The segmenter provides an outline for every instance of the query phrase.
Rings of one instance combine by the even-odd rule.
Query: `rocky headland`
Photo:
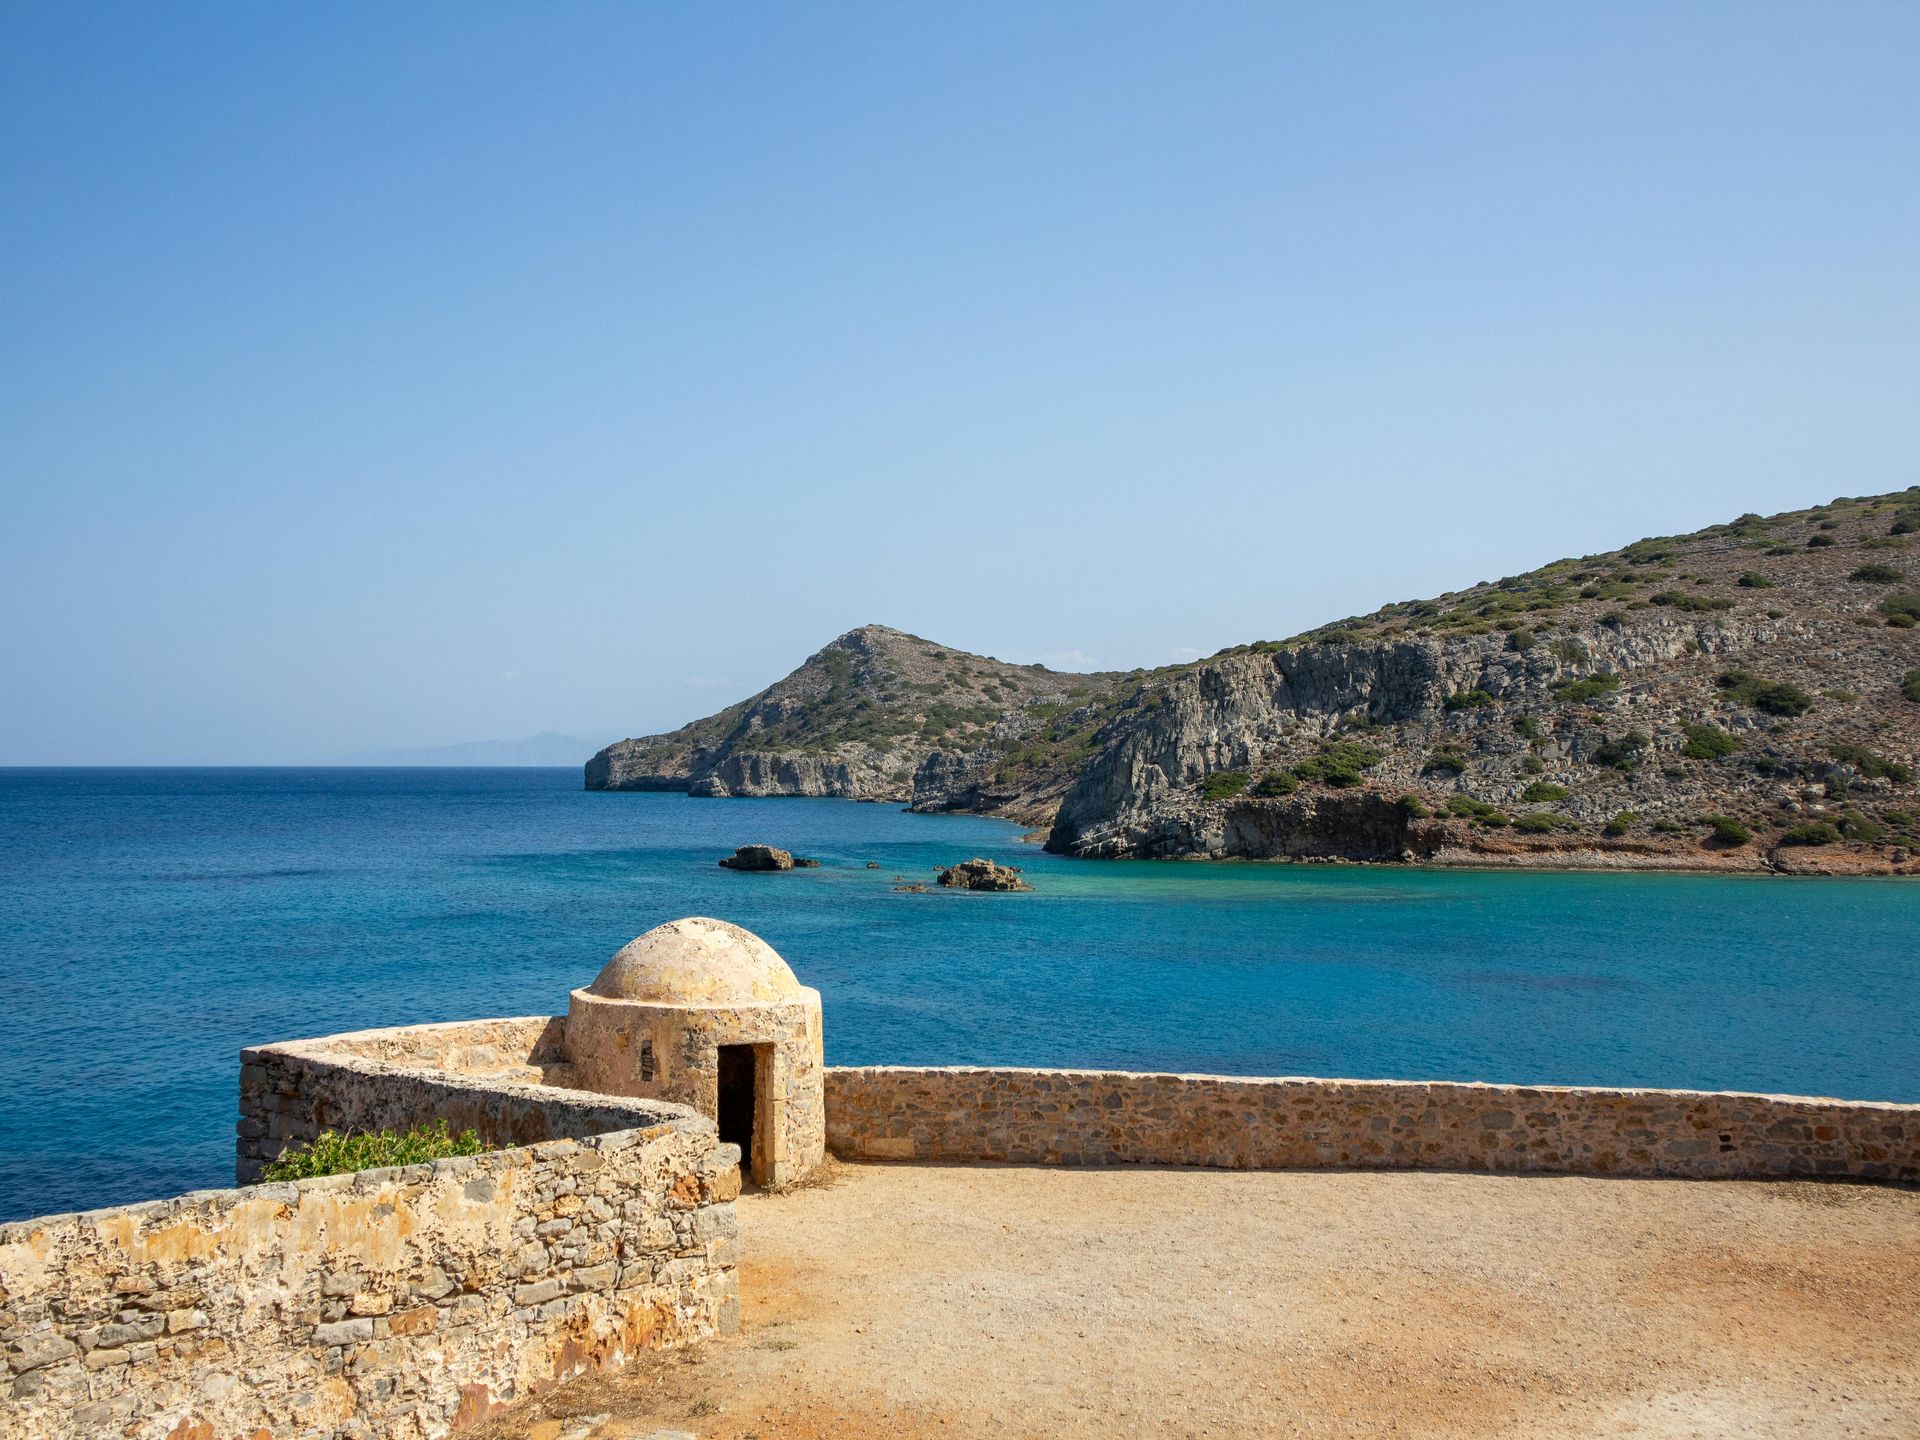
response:
[[[673,789],[708,795],[810,794],[907,801],[917,810],[993,813],[1045,831],[1049,850],[1092,857],[1188,857],[1903,874],[1920,870],[1920,807],[1913,781],[1920,728],[1920,487],[1648,540],[1421,601],[1401,602],[1288,639],[1239,645],[1203,661],[1151,671],[1081,676],[983,659],[877,626],[851,631],[760,696],[668,735],[620,742],[588,763],[588,788]]]

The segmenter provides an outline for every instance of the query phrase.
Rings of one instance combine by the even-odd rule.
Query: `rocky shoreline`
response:
[[[1237,646],[1203,661],[1122,675],[1068,675],[976,657],[877,626],[849,633],[762,695],[668,736],[620,742],[588,763],[588,789],[679,789],[695,796],[819,794],[1002,817],[1043,833],[1049,851],[1089,858],[1291,859],[1513,868],[1684,870],[1735,873],[1906,875],[1920,870],[1920,569],[1908,537],[1920,534],[1920,487],[1638,543],[1338,622],[1290,640]]]

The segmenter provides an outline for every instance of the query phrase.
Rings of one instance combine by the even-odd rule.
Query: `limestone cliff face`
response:
[[[1434,789],[1433,756],[1460,755],[1482,794],[1505,800],[1547,769],[1546,754],[1573,766],[1590,760],[1609,738],[1605,725],[1576,727],[1530,738],[1512,728],[1517,717],[1579,708],[1556,699],[1556,687],[1598,675],[1621,677],[1635,717],[1682,723],[1656,693],[1676,660],[1743,652],[1779,639],[1794,627],[1762,616],[1689,624],[1661,617],[1632,627],[1597,626],[1565,636],[1557,648],[1535,646],[1518,653],[1504,634],[1366,645],[1311,645],[1230,655],[1140,687],[1101,731],[1099,752],[1080,769],[1059,806],[1047,848],[1078,855],[1400,858],[1420,831],[1389,801],[1404,790]],[[1207,800],[1202,783],[1219,771],[1255,777],[1311,759],[1327,742],[1343,740],[1381,752],[1353,792],[1264,799],[1243,794]],[[1450,698],[1485,697],[1468,709],[1449,710]],[[1613,811],[1588,800],[1590,816],[1604,821]]]

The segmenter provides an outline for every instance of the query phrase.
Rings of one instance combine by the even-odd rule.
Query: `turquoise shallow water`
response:
[[[1734,1088],[1920,1101],[1920,886],[1909,882],[1087,862],[1044,855],[1004,823],[829,801],[704,801],[669,795],[583,793],[577,770],[327,770],[0,771],[0,1219],[231,1183],[237,1049],[248,1043],[414,1021],[557,1011],[619,945],[657,922],[698,912],[735,920],[763,934],[824,997],[829,1062],[989,1063]],[[1025,866],[1035,895],[896,894],[894,882],[977,853]],[[758,840],[822,858],[823,869],[760,877],[719,870],[716,857]]]

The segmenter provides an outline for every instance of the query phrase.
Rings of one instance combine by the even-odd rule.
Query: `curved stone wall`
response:
[[[710,1133],[713,1125],[687,1106],[661,1100],[641,1100],[568,1089],[573,1077],[558,1052],[564,1019],[536,1016],[372,1030],[250,1048],[241,1052],[236,1178],[250,1184],[289,1144],[311,1141],[322,1129],[376,1131],[444,1119],[454,1131],[472,1127],[491,1145],[519,1145],[685,1121]]]
[[[828,1148],[841,1158],[1105,1165],[1151,1163],[1261,1169],[1379,1168],[1537,1172],[1689,1178],[1825,1177],[1920,1181],[1920,1106],[1736,1093],[1015,1069],[864,1067],[827,1070]]]

